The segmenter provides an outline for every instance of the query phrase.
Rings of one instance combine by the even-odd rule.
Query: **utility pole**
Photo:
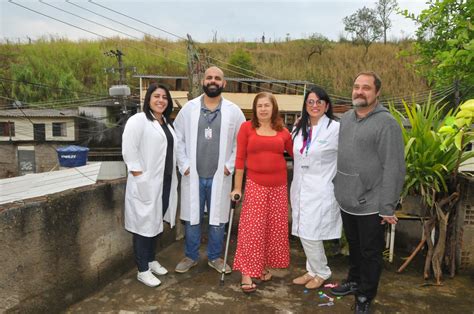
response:
[[[136,72],[136,67],[125,67],[123,64],[123,57],[124,55],[122,51],[118,49],[114,50],[110,50],[106,52],[104,52],[104,55],[111,57],[115,57],[117,59],[118,63],[119,78],[118,85],[122,85],[126,84],[125,74],[127,70],[132,70],[130,71]],[[109,73],[115,73],[115,72],[117,68],[113,67],[109,67],[111,68],[106,68],[105,71]]]
[[[131,70],[136,73],[136,67],[125,67],[123,63],[123,57],[124,55],[122,51],[118,49],[115,50],[109,50],[103,54],[110,57],[115,57],[118,62],[118,66],[119,78],[118,85],[112,85],[109,89],[109,95],[113,97],[117,97],[119,101],[114,102],[114,104],[121,105],[122,109],[121,116],[128,116],[127,104],[124,98],[131,94],[130,88],[126,83],[125,74],[127,70]],[[105,71],[111,73],[115,73],[116,68],[112,67],[110,68],[106,68]]]
[[[187,53],[188,59],[187,64],[188,68],[189,86],[188,99],[190,100],[202,94],[202,81],[205,71],[208,66],[207,58],[205,52],[199,51],[195,48],[194,43],[190,35],[188,33],[187,36],[188,40],[187,45]]]

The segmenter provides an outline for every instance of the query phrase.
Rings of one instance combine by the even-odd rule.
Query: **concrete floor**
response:
[[[258,290],[254,294],[246,295],[239,290],[240,274],[236,272],[226,276],[224,285],[220,286],[220,274],[208,267],[204,247],[201,247],[201,262],[185,274],[174,273],[175,264],[183,257],[183,240],[177,242],[158,253],[158,260],[170,271],[167,275],[159,277],[163,284],[155,288],[147,287],[136,280],[136,270],[132,270],[90,297],[68,308],[66,313],[95,313],[99,312],[126,313],[178,313],[182,312],[223,313],[308,313],[318,311],[330,313],[350,313],[353,302],[353,295],[334,300],[334,306],[318,306],[329,301],[319,297],[319,290],[329,294],[329,289],[305,291],[304,287],[290,284],[293,278],[305,272],[305,258],[298,240],[291,239],[291,265],[289,269],[275,270],[273,280],[267,283],[258,285]],[[473,276],[459,275],[452,279],[446,278],[443,286],[424,285],[421,272],[422,265],[411,264],[403,274],[396,274],[395,269],[401,264],[399,259],[392,265],[386,263],[379,288],[379,293],[373,305],[373,312],[381,313],[474,313],[474,281]],[[347,257],[338,256],[328,259],[334,275],[328,282],[335,282],[344,278],[347,270]],[[235,239],[233,239],[230,252],[235,252]]]

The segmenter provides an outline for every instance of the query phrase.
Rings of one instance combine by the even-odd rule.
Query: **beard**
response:
[[[367,99],[359,97],[357,98],[352,100],[352,105],[357,108],[364,108],[369,106]]]
[[[223,90],[223,89],[222,85],[220,88],[218,85],[214,84],[209,84],[207,85],[203,85],[202,87],[204,92],[208,97],[213,98],[220,96]]]

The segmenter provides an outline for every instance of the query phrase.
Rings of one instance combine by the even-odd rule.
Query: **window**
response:
[[[34,140],[40,142],[44,142],[45,140],[45,124],[33,124]]]
[[[66,123],[52,123],[52,135],[55,137],[62,137],[67,136],[67,131],[66,133],[67,127]]]
[[[15,136],[15,126],[14,122],[7,121],[9,122],[0,122],[0,136],[11,136],[11,137]]]

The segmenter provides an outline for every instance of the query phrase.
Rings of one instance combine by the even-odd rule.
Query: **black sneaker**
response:
[[[369,314],[370,312],[370,301],[367,297],[360,295],[355,298],[355,313],[358,314]]]
[[[339,296],[344,296],[346,295],[355,293],[358,289],[358,286],[356,282],[349,281],[345,281],[339,285],[338,286],[331,289],[331,293],[334,295]]]

